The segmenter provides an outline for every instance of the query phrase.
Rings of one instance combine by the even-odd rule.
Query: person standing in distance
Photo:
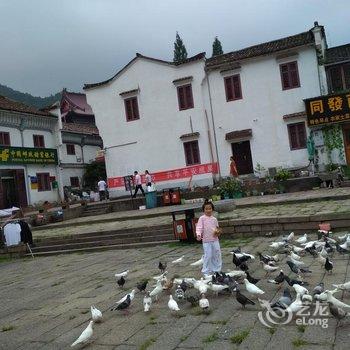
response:
[[[150,175],[148,170],[145,170],[145,177],[146,187],[151,186],[152,186],[152,179],[151,175]]]
[[[230,159],[230,176],[234,177],[238,177],[238,173],[236,164],[233,156],[231,156]]]
[[[134,170],[134,178],[135,188],[135,192],[133,196],[133,198],[135,198],[138,191],[140,189],[144,197],[145,195],[145,193],[142,187],[142,182],[141,177],[136,170],[135,172]]]
[[[106,191],[107,185],[105,181],[101,178],[97,185],[98,187],[99,194],[100,200],[101,201],[105,199],[106,197]]]

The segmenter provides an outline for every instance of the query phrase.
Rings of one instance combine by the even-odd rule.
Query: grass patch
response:
[[[292,343],[294,347],[301,347],[309,344],[308,343],[308,342],[299,338],[294,340],[293,341]]]
[[[4,332],[13,330],[15,327],[11,325],[7,325],[9,326],[3,326],[1,331]]]
[[[150,346],[156,341],[156,338],[153,337],[148,339],[139,347],[139,350],[145,350]]]
[[[12,261],[16,259],[6,256],[0,256],[0,263],[12,262]]]
[[[238,246],[243,246],[250,243],[254,240],[254,237],[245,237],[247,238],[233,239],[220,239],[220,244],[221,248],[230,248]]]
[[[69,318],[69,320],[72,320],[76,318],[76,316],[74,315],[70,315]]]
[[[84,310],[80,312],[82,313],[80,314],[86,314],[91,310]]]
[[[269,328],[268,330],[271,335],[272,335],[276,332],[276,328]]]
[[[298,332],[303,333],[304,333],[306,329],[306,325],[298,325],[297,328]]]
[[[181,312],[177,312],[173,314],[175,316],[173,317],[180,318],[187,316],[185,315],[187,314],[183,311],[179,311]]]
[[[205,312],[198,306],[194,307],[190,312],[190,314],[193,316],[199,316],[204,314],[204,312],[207,316],[208,315],[212,312],[211,309],[207,310],[205,310]]]
[[[250,332],[250,330],[245,330],[241,332],[236,334],[230,338],[231,342],[231,343],[236,344],[240,344],[249,336]]]
[[[215,332],[213,333],[207,337],[203,339],[204,344],[205,343],[208,343],[213,342],[219,339],[217,332]]]
[[[213,321],[209,321],[210,325],[211,324],[226,325],[228,321],[229,320],[217,320]]]
[[[65,280],[60,280],[62,281],[53,282],[55,283],[51,284],[51,287],[57,286],[61,284],[65,283]]]
[[[180,338],[181,342],[185,341],[186,339],[187,341],[188,335],[185,336],[183,336]]]

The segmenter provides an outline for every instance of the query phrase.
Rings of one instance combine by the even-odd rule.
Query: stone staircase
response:
[[[171,225],[160,225],[155,227],[146,227],[130,229],[87,233],[62,237],[49,237],[35,240],[35,245],[32,249],[33,254],[38,256],[84,252],[92,252],[105,250],[138,248],[147,247],[176,242],[174,238]]]
[[[105,203],[103,202],[100,203],[92,205],[87,205],[81,216],[81,217],[94,216],[101,215],[112,212],[112,207],[110,203],[108,202]]]

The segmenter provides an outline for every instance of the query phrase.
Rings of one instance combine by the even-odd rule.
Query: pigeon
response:
[[[285,279],[285,274],[284,276],[283,270],[280,270],[279,276],[278,274],[275,278],[276,279],[270,280],[266,281],[269,283],[279,284],[283,283]]]
[[[117,300],[116,304],[120,304],[126,300],[129,295],[130,297],[131,302],[134,298],[135,294],[135,289],[133,289],[130,293],[126,295],[118,301]]]
[[[175,298],[175,299],[179,300],[183,300],[185,298],[185,294],[183,289],[182,289],[180,285],[178,285],[176,289],[174,294]]]
[[[255,260],[253,259],[255,259],[254,255],[242,252],[236,252],[236,253],[232,251],[229,253],[234,254],[235,254],[238,259],[242,258],[243,257],[247,257],[249,259]]]
[[[209,282],[208,285],[211,290],[216,293],[217,296],[219,292],[224,290],[229,288],[228,287],[227,285],[214,284],[211,282]],[[205,293],[200,293],[203,294]]]
[[[233,270],[226,273],[226,275],[230,277],[236,278],[243,277],[245,278],[246,277],[246,273],[242,271],[237,270]]]
[[[309,294],[309,291],[304,287],[298,284],[294,284],[293,287],[296,293],[300,295],[301,296],[303,296],[305,294]]]
[[[126,281],[125,280],[123,276],[121,276],[120,279],[117,280],[117,284],[121,287],[123,287]]]
[[[307,302],[312,303],[313,298],[312,297],[312,296],[308,294],[304,294],[303,296],[302,294],[302,301],[303,303]]]
[[[326,240],[326,244],[324,248],[326,250],[327,254],[332,254],[334,251],[334,249],[331,244],[327,241]]]
[[[304,262],[300,260],[296,260],[291,257],[290,256],[290,261],[294,263],[293,264],[297,266],[298,267],[304,266],[305,264]]]
[[[247,262],[243,262],[237,267],[239,268],[243,271],[245,272],[249,270],[249,268],[247,264],[245,263]]]
[[[253,295],[261,295],[265,293],[264,291],[255,285],[251,283],[246,279],[244,279],[245,287],[248,292]]]
[[[201,280],[195,282],[194,287],[194,288],[198,290],[200,294],[206,294],[208,289],[208,286],[203,279],[202,277]]]
[[[236,264],[236,267],[238,267],[244,263],[248,260],[252,259],[249,257],[251,256],[244,255],[240,257],[242,258],[238,258],[235,253],[232,253],[232,261],[235,266]]]
[[[168,306],[168,308],[172,311],[180,311],[180,310],[177,303],[173,298],[171,294],[169,297]]]
[[[71,344],[71,347],[73,347],[79,344],[83,344],[87,343],[92,336],[93,334],[93,325],[94,321],[90,321],[89,324],[81,334],[76,341]]]
[[[166,263],[163,264],[160,260],[158,266],[158,267],[162,274],[163,273],[164,273],[166,269],[167,265]]]
[[[348,238],[343,244],[339,245],[341,249],[342,248],[344,250],[348,250],[349,242]]]
[[[336,248],[337,252],[339,252],[341,254],[349,253],[349,252],[348,250],[343,248],[337,243],[336,244]]]
[[[322,247],[322,249],[320,253],[321,256],[325,258],[328,257],[328,254],[325,248],[325,247],[326,246]]]
[[[187,288],[188,290],[188,284],[184,281],[186,280],[182,280],[181,284],[180,285],[180,286],[184,293],[185,291],[186,293]]]
[[[126,277],[129,272],[129,270],[126,270],[120,273],[116,273],[115,276],[117,278]]]
[[[102,312],[95,307],[96,306],[91,306],[91,315],[92,321],[95,321],[93,322],[98,323],[102,321]]]
[[[346,317],[350,316],[350,313],[345,312],[344,310],[334,305],[330,302],[328,302],[330,312],[336,319],[340,320]]]
[[[126,300],[114,307],[112,307],[110,311],[121,310],[125,310],[130,306],[131,302],[131,298],[129,294],[128,293]]]
[[[241,304],[244,309],[246,305],[247,304],[255,305],[255,303],[244,295],[236,288],[236,300]]]
[[[168,281],[164,281],[162,284],[163,288],[163,290],[171,290],[173,286],[174,282],[175,277],[174,279],[174,277],[172,278]]]
[[[265,264],[262,260],[261,263],[263,267],[263,268],[266,272],[266,276],[267,275],[272,272],[276,271],[279,267],[275,266],[272,266]]]
[[[284,247],[286,243],[283,241],[279,241],[281,242],[273,242],[268,246],[276,250],[278,250],[283,247]]]
[[[340,242],[344,242],[346,239],[347,241],[347,239],[349,235],[349,233],[347,233],[342,236],[338,236],[337,238]]]
[[[299,311],[303,308],[303,305],[301,299],[301,295],[297,293],[296,298],[286,309],[287,312],[295,313]]]
[[[177,259],[172,261],[172,264],[178,264],[182,262],[185,256],[184,254],[182,257],[181,255],[181,257]]]
[[[334,287],[340,290],[345,290],[350,291],[350,281],[347,282],[342,284],[332,284]]]
[[[304,285],[308,285],[308,283],[301,280],[291,279],[287,276],[285,274],[285,281],[290,285],[288,286],[293,286],[295,284]]]
[[[303,244],[307,242],[307,234],[305,234],[294,241],[298,242],[296,243]]]
[[[289,306],[292,302],[291,296],[289,288],[285,288],[283,292],[283,294],[275,303],[271,304],[271,308],[274,309],[274,308],[285,309]]]
[[[326,260],[322,255],[321,257],[320,253],[317,253],[317,257],[316,259],[322,267],[323,266],[324,266],[326,262]]]
[[[158,299],[158,294],[159,294],[163,291],[163,287],[161,283],[159,282],[158,281],[154,289],[150,292],[150,296],[152,297],[155,296],[156,298],[157,301]]]
[[[324,266],[326,271],[329,271],[327,272],[332,273],[333,265],[333,263],[329,260],[328,256],[326,259],[325,266]]]
[[[320,301],[327,301],[327,294],[328,290],[325,291],[320,293],[321,294],[316,294],[314,295],[314,299]],[[339,291],[338,289],[336,289],[329,291],[331,294],[332,295]]]
[[[290,253],[290,257],[295,260],[299,260],[297,261],[301,260],[301,257],[297,254],[295,254],[292,250]]]
[[[199,266],[203,265],[203,257],[204,259],[203,255],[200,259],[190,264],[190,266]]]
[[[152,297],[151,299],[150,294],[151,293],[147,292],[143,299],[144,312],[146,312],[150,311],[150,309],[152,302]]]
[[[299,267],[296,265],[291,261],[288,261],[286,262],[289,267],[290,267],[291,271],[299,275],[301,273],[311,273],[312,271],[305,267],[304,268],[300,267]]]
[[[293,245],[293,249],[292,247],[294,253],[299,254],[304,252],[306,250],[303,248],[301,248]]]
[[[146,280],[139,282],[136,286],[139,291],[141,292],[145,291],[146,287],[147,287],[148,281]]]
[[[315,286],[312,292],[312,294],[313,296],[318,295],[324,292],[324,284],[325,283],[321,282],[319,284]]]
[[[168,273],[169,272],[165,271],[160,275],[155,276],[151,277],[158,282],[160,282]]]
[[[324,292],[327,294],[327,302],[331,302],[334,306],[341,308],[350,308],[350,305],[346,304],[335,298],[331,292],[332,291],[328,291]]]
[[[185,294],[185,299],[189,302],[190,302],[192,307],[199,305],[200,295],[197,290],[188,290]]]
[[[286,238],[285,240],[288,242],[292,242],[290,241],[294,240],[294,232],[291,232]]]
[[[255,284],[259,282],[260,280],[261,279],[257,279],[251,276],[249,272],[247,270],[246,275],[246,277],[249,282]]]
[[[207,298],[206,299],[205,294],[202,294],[202,296],[200,300],[199,299],[199,303],[200,309],[201,307],[204,311],[205,310],[209,309],[209,302]]]

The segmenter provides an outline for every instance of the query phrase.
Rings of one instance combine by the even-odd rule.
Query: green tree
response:
[[[94,191],[97,186],[97,182],[101,179],[106,179],[106,172],[105,163],[103,162],[97,162],[95,161],[85,166],[85,171],[83,177],[83,184],[84,188],[88,188]]]
[[[212,57],[223,54],[223,51],[221,43],[217,37],[215,37],[212,47],[213,48]]]
[[[177,63],[181,63],[183,61],[187,59],[187,51],[183,42],[178,33],[177,31],[176,34],[176,39],[174,43],[174,57],[173,62]]]

